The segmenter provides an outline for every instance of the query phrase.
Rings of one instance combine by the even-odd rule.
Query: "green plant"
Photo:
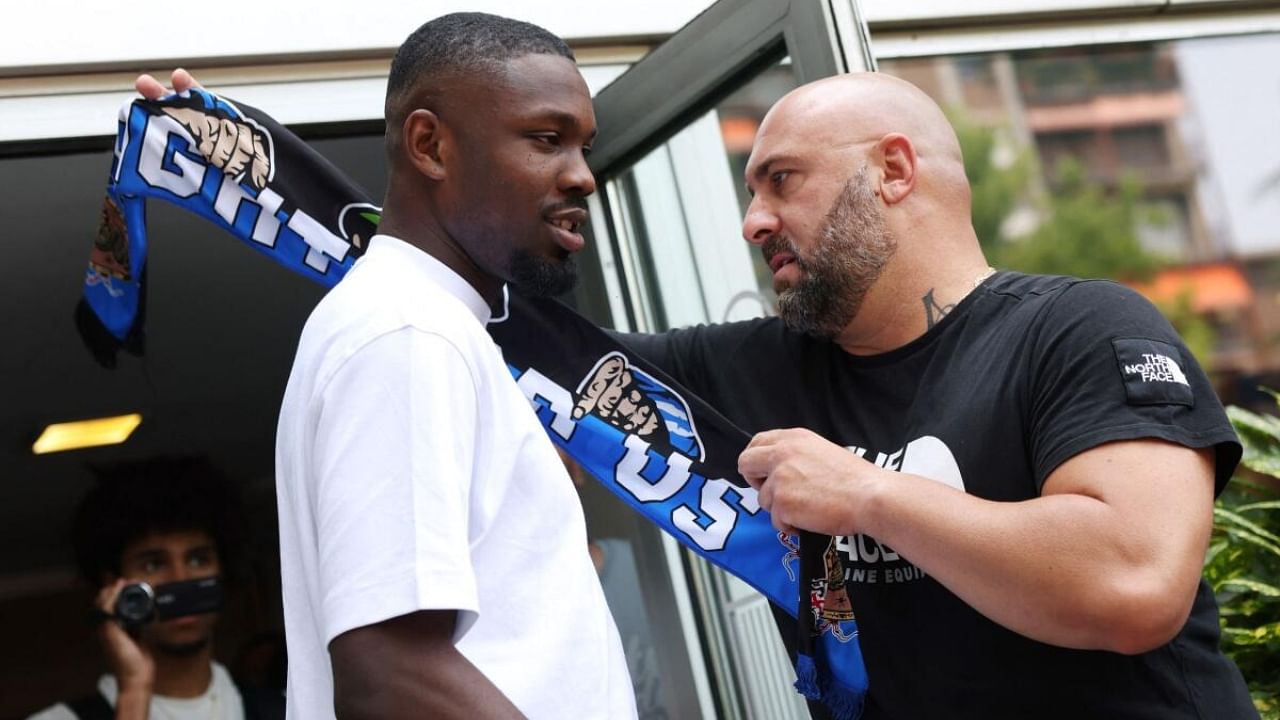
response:
[[[1255,413],[1232,405],[1227,411],[1244,447],[1243,466],[1263,477],[1258,481],[1237,477],[1215,505],[1213,535],[1205,563],[1205,577],[1215,592],[1220,607],[1223,650],[1236,662],[1247,680],[1254,702],[1265,720],[1280,720],[1280,494],[1267,478],[1280,479],[1280,417]],[[1280,394],[1271,393],[1280,405]]]
[[[1057,163],[1050,192],[1045,200],[1048,210],[1047,219],[1027,236],[1000,244],[993,260],[999,265],[1034,273],[1066,274],[1078,277],[1113,278],[1124,280],[1147,280],[1167,262],[1164,258],[1145,249],[1140,241],[1137,228],[1141,219],[1150,219],[1140,206],[1143,185],[1135,175],[1125,175],[1113,190],[1090,178],[1086,167],[1074,158],[1064,158]]]
[[[987,258],[993,266],[1029,272],[1146,281],[1169,261],[1141,246],[1137,228],[1140,223],[1160,225],[1169,221],[1161,212],[1142,207],[1143,185],[1135,175],[1124,175],[1112,190],[1091,178],[1081,162],[1067,157],[1057,164],[1055,176],[1040,195],[1032,178],[1043,172],[1033,152],[1026,148],[1012,149],[998,162],[999,130],[973,123],[960,108],[947,111],[962,149],[966,174],[971,184],[972,223]],[[1216,333],[1205,317],[1194,312],[1189,291],[1159,306],[1196,357],[1208,361],[1216,343]],[[1039,225],[1023,236],[1010,239],[1001,230],[1018,206],[1038,208]]]

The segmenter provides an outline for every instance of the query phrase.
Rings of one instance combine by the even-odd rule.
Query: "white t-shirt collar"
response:
[[[475,288],[454,271],[432,255],[396,237],[383,234],[375,234],[371,240],[365,255],[395,255],[397,260],[407,264],[416,271],[426,275],[452,295],[462,301],[483,326],[488,323],[492,314],[491,308]]]

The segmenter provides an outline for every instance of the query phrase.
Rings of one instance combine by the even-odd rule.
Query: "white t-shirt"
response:
[[[151,697],[148,720],[244,720],[243,700],[225,668],[214,661],[211,665],[212,675],[210,685],[202,695],[190,698],[179,698],[157,695]],[[28,720],[79,720],[67,705],[59,703],[29,717]],[[114,675],[106,674],[99,679],[98,690],[112,708],[116,705],[118,694],[117,680]]]
[[[457,648],[529,718],[634,718],[634,699],[618,634],[589,557],[582,508],[571,480],[484,326],[491,312],[477,291],[435,258],[395,238],[379,235],[345,278],[316,306],[303,331],[279,418],[276,455],[284,613],[289,654],[287,717],[299,720],[334,718],[330,641],[343,632],[423,609],[458,609]]]

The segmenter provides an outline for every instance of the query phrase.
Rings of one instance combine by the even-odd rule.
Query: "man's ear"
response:
[[[892,205],[902,201],[914,190],[917,176],[917,155],[913,145],[908,137],[900,133],[892,133],[887,135],[878,142],[877,147],[883,172],[880,182],[880,194],[886,204]]]
[[[447,175],[441,146],[446,139],[447,132],[436,114],[429,110],[420,108],[411,112],[404,120],[401,139],[406,158],[423,175],[434,180],[442,180]]]

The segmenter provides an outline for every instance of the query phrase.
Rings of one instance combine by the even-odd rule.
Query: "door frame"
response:
[[[797,85],[844,72],[875,69],[866,26],[855,0],[719,0],[595,95],[595,111],[599,134],[588,160],[601,191],[592,196],[592,259],[602,276],[599,287],[607,298],[613,328],[649,332],[666,329],[654,326],[654,301],[636,263],[636,238],[628,230],[627,207],[610,202],[609,184],[635,163],[705,113],[754,75],[788,56]],[[722,572],[661,535],[661,546],[672,576],[674,591],[690,601],[679,610],[705,714],[727,719],[750,718],[752,706],[737,672],[725,617],[725,578]]]

